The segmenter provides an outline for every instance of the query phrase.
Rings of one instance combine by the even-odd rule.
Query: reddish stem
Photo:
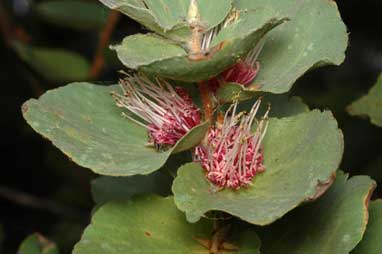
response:
[[[0,2],[0,33],[3,35],[5,43],[10,44],[12,40],[22,41],[25,45],[26,44],[30,42],[30,37],[24,29],[13,24],[11,17],[8,14],[6,10],[2,5]]]
[[[118,22],[120,16],[119,12],[115,11],[111,11],[108,17],[107,22],[105,26],[101,32],[99,36],[99,41],[97,49],[94,58],[92,66],[90,70],[90,76],[93,78],[97,78],[99,75],[104,65],[104,48],[108,46],[109,41],[114,29]]]
[[[213,110],[213,103],[211,99],[211,91],[209,85],[207,81],[203,81],[199,83],[199,88],[201,99],[203,104],[204,114],[205,120],[212,120]]]

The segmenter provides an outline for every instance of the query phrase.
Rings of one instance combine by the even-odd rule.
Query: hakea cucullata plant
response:
[[[209,253],[261,253],[271,254],[322,253],[333,250],[333,254],[348,254],[362,238],[367,222],[367,202],[375,184],[370,178],[357,177],[347,180],[347,176],[340,172],[336,175],[343,154],[343,137],[333,116],[329,111],[311,110],[300,100],[283,95],[301,75],[311,68],[331,63],[338,65],[343,61],[347,42],[347,32],[334,1],[314,0],[99,0],[109,7],[125,14],[143,25],[149,32],[127,36],[120,44],[112,47],[131,74],[122,79],[117,86],[103,86],[86,83],[74,83],[47,93],[37,100],[33,99],[23,105],[23,116],[34,129],[49,139],[76,163],[106,177],[99,178],[94,183],[93,193],[99,209],[94,214],[92,222],[75,248],[74,254]],[[306,205],[295,212],[291,210],[308,201],[312,202],[324,195],[313,205]],[[256,232],[260,228],[249,227],[244,223],[267,226]],[[217,215],[213,222],[209,219],[212,211]],[[169,196],[165,198],[144,192]],[[279,219],[280,223],[268,225]]]

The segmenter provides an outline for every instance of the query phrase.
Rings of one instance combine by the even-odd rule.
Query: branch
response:
[[[109,15],[105,26],[101,32],[99,36],[99,41],[94,58],[92,66],[90,70],[90,77],[94,79],[96,79],[99,75],[104,65],[104,48],[108,46],[110,38],[117,24],[120,17],[120,13],[116,11],[112,10]]]
[[[57,215],[68,217],[78,217],[82,212],[73,209],[69,207],[64,206],[61,204],[54,202],[50,200],[33,196],[27,193],[16,190],[11,189],[0,185],[0,197],[1,197],[22,206],[50,212]]]
[[[10,44],[11,40],[16,40],[20,41],[24,43],[29,43],[30,41],[30,37],[25,30],[20,27],[15,26],[11,21],[11,20],[5,9],[0,2],[0,31],[3,35],[6,44]]]
[[[205,120],[212,120],[213,110],[213,103],[211,99],[212,95],[211,94],[211,90],[209,86],[208,81],[203,81],[199,83],[199,89],[202,102],[203,103],[204,113]]]

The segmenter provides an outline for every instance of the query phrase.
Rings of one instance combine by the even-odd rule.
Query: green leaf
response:
[[[320,0],[234,0],[234,6],[239,9],[247,9],[268,8],[278,10],[282,16],[290,17],[290,21],[280,26],[270,33],[268,37],[264,48],[259,58],[261,68],[259,73],[252,86],[257,87],[262,91],[277,93],[283,93],[288,91],[296,80],[311,68],[328,64],[340,65],[343,61],[345,56],[344,52],[347,46],[348,38],[346,28],[340,16],[335,1]]]
[[[124,39],[121,45],[113,47],[111,48],[116,50],[118,54],[119,59],[127,66],[132,69],[136,69],[143,65],[148,65],[157,61],[162,61],[173,58],[186,56],[187,54],[185,50],[179,46],[173,43],[169,40],[158,36],[154,34],[137,34],[135,35],[129,36]]]
[[[271,109],[270,113],[270,117],[279,118],[287,117],[296,115],[302,113],[309,113],[309,107],[303,102],[301,98],[293,96],[294,97],[289,97],[289,95],[284,94],[280,95],[265,93],[263,100],[265,105],[267,104],[270,105]],[[260,112],[260,115],[264,115],[266,108],[263,105],[263,113]],[[254,104],[252,102],[251,106]],[[249,110],[249,106],[248,109]]]
[[[163,0],[159,1],[155,0],[99,0],[111,9],[116,9],[145,26],[149,29],[167,38],[170,38],[180,42],[185,42],[191,33],[187,23],[187,19],[190,0]],[[220,24],[227,16],[231,9],[231,0],[210,0],[208,1],[199,1],[198,3],[201,20],[201,23],[206,31]]]
[[[187,20],[188,12],[190,4],[190,0],[164,0],[160,1],[154,0],[144,0],[148,8],[153,14],[156,18],[157,22],[165,31],[170,30],[176,26],[187,26]],[[198,5],[200,14],[201,22],[205,28],[207,30],[221,23],[226,17],[231,9],[231,0],[210,0],[208,1],[198,1]]]
[[[95,214],[92,219],[92,223],[88,226],[83,235],[82,239],[75,247],[73,254],[119,254],[123,253],[136,254],[151,253],[149,254],[172,253],[210,253],[207,249],[198,242],[198,239],[210,239],[210,235],[212,230],[212,221],[204,220],[195,224],[190,224],[185,221],[184,216],[174,205],[172,197],[162,198],[152,195],[147,196],[141,196],[133,198],[129,201],[117,201],[109,203],[100,208]],[[255,233],[251,232],[246,232],[236,235],[234,243],[241,249],[234,253],[243,254],[257,254],[260,247],[259,241]]]
[[[31,67],[35,71],[41,75],[41,76],[50,81],[63,81],[84,80],[89,77],[90,64],[86,59],[76,53],[69,51],[58,49],[52,49],[35,47],[21,44],[22,43],[14,43],[13,45],[15,50],[19,57]]]
[[[21,244],[18,251],[18,254],[57,254],[60,252],[59,251],[56,245],[45,238],[41,235],[36,233],[27,237]]]
[[[157,24],[154,16],[152,12],[146,7],[145,3],[141,0],[100,0],[103,4],[112,9],[118,10],[119,11],[145,26],[149,29],[158,33],[163,33],[163,29]]]
[[[167,175],[160,171],[157,171],[153,173],[148,175],[140,175],[128,177],[113,177],[105,176],[99,177],[92,182],[92,195],[94,200],[97,205],[101,205],[110,201],[115,200],[120,200],[124,199],[126,200],[131,197],[138,194],[145,194],[154,193],[158,194],[162,196],[168,196],[171,192],[170,188],[172,179]]]
[[[364,116],[368,116],[373,124],[378,125],[376,126],[382,127],[382,73],[378,79],[375,85],[371,89],[367,95],[363,97],[356,101],[348,107],[348,111],[351,115]]]
[[[278,119],[274,118],[270,119],[268,130],[263,143],[266,171],[256,176],[253,181],[253,185],[236,191],[228,189],[216,192],[211,185],[205,178],[204,171],[198,163],[187,164],[178,170],[178,175],[174,181],[172,189],[177,207],[186,213],[188,221],[193,222],[198,221],[206,211],[217,210],[224,211],[240,218],[252,224],[263,225],[269,224],[278,219],[301,203],[315,199],[327,190],[333,182],[336,170],[341,160],[343,152],[343,137],[332,114],[328,111],[322,112],[315,110],[308,113],[302,113],[295,116]]]
[[[115,176],[129,176],[137,174],[148,174],[157,170],[165,163],[171,153],[189,149],[199,143],[204,136],[209,127],[209,123],[205,122],[195,127],[172,148],[163,152],[158,152],[152,147],[147,146],[147,129],[121,116],[122,110],[116,106],[114,101],[110,94],[113,90],[120,92],[118,86],[107,87],[94,85],[87,83],[73,83],[63,87],[49,91],[37,100],[33,99],[26,102],[22,108],[24,117],[34,130],[50,140],[57,147],[79,165],[90,169],[99,174]]]
[[[216,96],[221,103],[228,103],[236,100],[240,101],[250,99],[260,94],[258,87],[254,88],[249,87],[245,87],[241,84],[235,83],[230,82],[230,83],[221,84],[218,89],[216,93]]]
[[[165,0],[161,1],[149,0],[144,0],[145,4],[154,16],[159,26],[165,30],[169,30],[173,28],[177,25],[184,24],[186,23],[186,19],[189,5],[189,1],[185,0]]]
[[[268,107],[272,108],[269,114],[270,117],[279,118],[297,115],[297,114],[309,112],[309,107],[303,102],[301,98],[295,96],[291,97],[287,94],[258,93],[258,96],[254,99],[244,101],[239,104],[238,111],[245,111],[249,112],[256,100],[260,98],[262,99],[262,105],[259,110],[259,115],[264,115],[268,108]]]
[[[262,254],[284,254],[287,249],[290,254],[304,253],[321,254],[327,253],[334,254],[348,254],[357,244],[361,240],[366,228],[368,217],[367,205],[372,192],[375,187],[375,182],[366,176],[356,176],[349,179],[343,172],[339,172],[336,181],[326,194],[313,204],[302,207],[291,213],[276,223],[262,229],[261,238],[264,242],[261,249]]]
[[[272,105],[277,107],[277,110],[291,110],[291,107],[285,107],[284,103],[287,103],[288,99],[288,95],[284,94],[277,94],[262,92],[257,89],[258,88],[254,89],[250,87],[244,87],[243,85],[235,83],[228,83],[220,85],[216,93],[216,96],[220,103],[231,103],[234,101],[247,101],[253,98],[263,97],[264,96],[268,99],[277,101],[272,102]],[[307,106],[301,102],[300,98],[296,97],[290,100],[293,101],[294,105],[290,105],[292,108],[301,106],[307,108]],[[297,102],[299,99],[300,103]]]
[[[38,18],[40,18],[49,23],[63,27],[74,29],[83,30],[96,30],[100,29],[105,25],[107,18],[107,10],[101,5],[97,3],[87,1],[79,0],[53,0],[55,1],[50,1],[38,3],[36,7],[36,13]]]
[[[364,236],[361,242],[357,246],[351,253],[354,254],[374,254],[379,252],[382,248],[382,241],[381,243],[382,235],[382,200],[375,200],[370,203],[369,212],[369,220],[367,228]]]
[[[249,29],[244,32],[242,29],[234,29],[235,33],[228,33],[217,38],[216,43],[224,39],[221,49],[216,52],[206,59],[195,61],[189,59],[186,50],[174,42],[164,39],[152,34],[130,36],[124,39],[121,45],[113,46],[123,64],[130,68],[139,70],[148,74],[160,76],[171,79],[191,82],[205,80],[217,75],[228,67],[232,65],[242,56],[248,53],[259,40],[269,31],[286,20],[266,8],[254,12],[242,14],[238,20],[226,28],[234,27],[238,24],[244,25]]]

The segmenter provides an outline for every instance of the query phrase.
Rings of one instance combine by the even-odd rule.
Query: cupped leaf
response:
[[[381,243],[382,236],[382,200],[375,200],[370,203],[369,212],[369,220],[365,234],[362,240],[350,254],[372,254],[380,252],[382,248],[382,241]]]
[[[294,116],[301,113],[309,113],[309,107],[304,103],[300,97],[295,96],[291,97],[285,94],[281,95],[266,93],[263,98],[264,104],[270,107],[271,109],[269,116],[275,118],[280,118]],[[263,106],[263,111],[264,113],[259,115],[264,115],[267,107]],[[250,109],[248,106],[247,112]]]
[[[348,112],[353,115],[362,116],[368,116],[373,124],[378,125],[376,126],[382,127],[382,73],[378,79],[375,85],[371,89],[367,95],[363,97],[356,101],[348,107]]]
[[[170,30],[176,26],[187,25],[187,18],[190,4],[190,0],[164,0],[160,1],[154,0],[144,0],[148,8],[153,14],[155,17],[157,22],[165,31]],[[232,0],[210,0],[208,1],[198,1],[197,3],[200,17],[200,21],[204,28],[207,30],[221,23],[227,16],[231,9]]]
[[[184,42],[190,35],[190,29],[187,20],[190,3],[190,0],[164,0],[160,1],[154,0],[99,0],[111,9],[116,9],[145,26],[149,29],[165,37]],[[232,7],[232,0],[211,0],[207,1],[198,1],[198,4],[201,24],[206,31],[220,24],[228,15]]]
[[[160,33],[162,32],[162,28],[157,24],[154,16],[152,12],[148,9],[143,0],[98,0],[108,7],[119,11],[133,19],[153,31]]]
[[[309,107],[304,103],[300,97],[293,96],[291,98],[289,94],[278,94],[264,93],[258,92],[256,98],[247,100],[239,104],[238,111],[245,111],[249,112],[254,103],[257,99],[261,98],[262,102],[262,105],[259,110],[260,110],[259,115],[263,115],[267,110],[270,106],[270,111],[269,116],[272,117],[279,118],[297,115],[297,114],[309,112]]]
[[[173,43],[169,40],[154,34],[137,34],[135,35],[129,36],[124,39],[121,45],[113,47],[112,48],[116,50],[119,58],[122,62],[124,64],[130,68],[134,69],[138,69],[141,65],[148,65],[153,63],[157,61],[162,61],[173,58],[178,57],[183,57],[187,55],[186,51],[181,47]]]
[[[27,237],[21,244],[18,251],[18,254],[57,254],[60,252],[59,251],[56,245],[52,242],[48,240],[41,235],[37,233],[36,233]]]
[[[195,224],[191,224],[187,223],[182,213],[176,209],[172,197],[165,198],[161,198],[156,195],[134,197],[129,201],[115,201],[107,204],[100,208],[95,214],[92,219],[92,223],[85,231],[81,240],[75,247],[73,254],[119,254],[123,253],[136,254],[150,253],[154,254],[167,253],[204,253],[206,254],[211,253],[201,242],[207,242],[211,238],[212,225],[212,221],[204,220]],[[236,236],[233,243],[240,248],[234,253],[243,254],[259,254],[260,243],[255,233],[251,232],[245,232]]]
[[[276,93],[276,96],[272,96],[273,93],[269,93],[260,91],[258,87],[248,86],[246,87],[240,84],[236,83],[230,83],[232,82],[229,83],[221,84],[216,93],[217,100],[221,103],[231,103],[234,101],[243,101],[248,100],[254,98],[263,96],[277,99],[277,98],[281,99],[282,98],[287,98],[287,96],[283,96],[286,94],[281,94],[279,97]],[[280,107],[279,107],[275,104],[273,105],[275,105],[279,108],[283,107],[284,105]],[[285,109],[289,110],[288,108]]]
[[[120,200],[124,199],[126,200],[131,197],[138,194],[145,194],[154,193],[163,196],[168,196],[171,192],[170,188],[171,184],[171,176],[167,175],[160,171],[157,171],[153,173],[148,175],[139,175],[128,177],[115,177],[105,176],[99,177],[92,182],[92,195],[94,200],[97,205],[101,205],[110,201],[115,200]]]
[[[265,46],[259,57],[261,68],[256,79],[251,86],[262,91],[277,93],[283,93],[288,91],[296,80],[311,68],[328,64],[340,65],[343,61],[345,56],[344,52],[347,46],[348,38],[346,28],[340,16],[335,1],[320,0],[234,0],[233,5],[238,9],[246,9],[269,8],[278,10],[281,14],[290,18],[290,21],[280,26],[268,35]]]
[[[35,71],[41,75],[41,76],[50,81],[65,81],[84,80],[89,77],[90,63],[84,58],[76,53],[69,51],[58,49],[53,49],[34,47],[28,45],[24,45],[20,43],[14,43],[13,45],[15,50],[19,57],[31,67]]]
[[[33,99],[26,102],[22,108],[24,117],[34,130],[50,140],[63,152],[79,165],[90,169],[99,174],[118,176],[128,176],[138,174],[148,174],[159,169],[166,161],[171,153],[186,150],[199,143],[204,136],[209,127],[209,123],[205,122],[195,127],[172,148],[163,152],[159,152],[152,147],[147,146],[147,132],[145,128],[121,116],[122,110],[116,106],[110,94],[113,90],[120,92],[118,86],[99,86],[86,83],[73,83],[64,87],[49,91],[37,100]]]
[[[100,29],[105,25],[107,18],[107,13],[104,8],[101,4],[87,1],[79,0],[55,0],[53,1],[41,2],[36,5],[36,11],[37,17],[42,19],[47,22],[52,24],[73,29],[84,30],[96,30]]]
[[[276,223],[262,229],[261,238],[264,242],[260,251],[265,254],[282,254],[287,250],[290,254],[305,253],[313,253],[348,254],[357,244],[361,240],[366,228],[368,220],[368,212],[367,207],[371,194],[375,187],[375,182],[368,177],[364,176],[356,176],[349,179],[343,172],[339,172],[336,181],[326,194],[313,204],[297,209]]]
[[[133,69],[137,69],[150,75],[154,75],[176,80],[191,82],[205,80],[217,75],[228,67],[232,65],[242,56],[248,53],[259,40],[268,32],[286,20],[268,9],[258,9],[260,10],[242,14],[231,26],[238,24],[246,25],[247,30],[235,29],[236,33],[229,33],[217,39],[224,41],[216,52],[212,53],[210,57],[196,61],[188,58],[186,50],[174,42],[164,39],[152,34],[130,36],[124,39],[121,45],[114,46],[120,60],[128,67]]]
[[[259,95],[260,91],[259,92],[259,87],[246,87],[241,84],[229,82],[230,83],[224,83],[220,85],[216,93],[216,96],[221,103],[228,103],[237,100],[239,101],[246,100],[250,99],[258,95]]]
[[[177,207],[186,213],[188,221],[193,222],[198,221],[206,211],[217,210],[224,211],[240,218],[252,224],[265,225],[273,222],[303,202],[315,199],[324,193],[330,186],[334,179],[336,170],[341,160],[343,152],[343,138],[335,120],[331,113],[314,110],[308,113],[302,113],[295,116],[278,119],[274,118],[270,119],[268,130],[264,140],[264,156],[266,171],[256,176],[251,186],[235,191],[228,189],[216,192],[204,176],[205,173],[199,164],[195,163],[186,164],[178,170],[178,175],[174,181],[172,189]]]

